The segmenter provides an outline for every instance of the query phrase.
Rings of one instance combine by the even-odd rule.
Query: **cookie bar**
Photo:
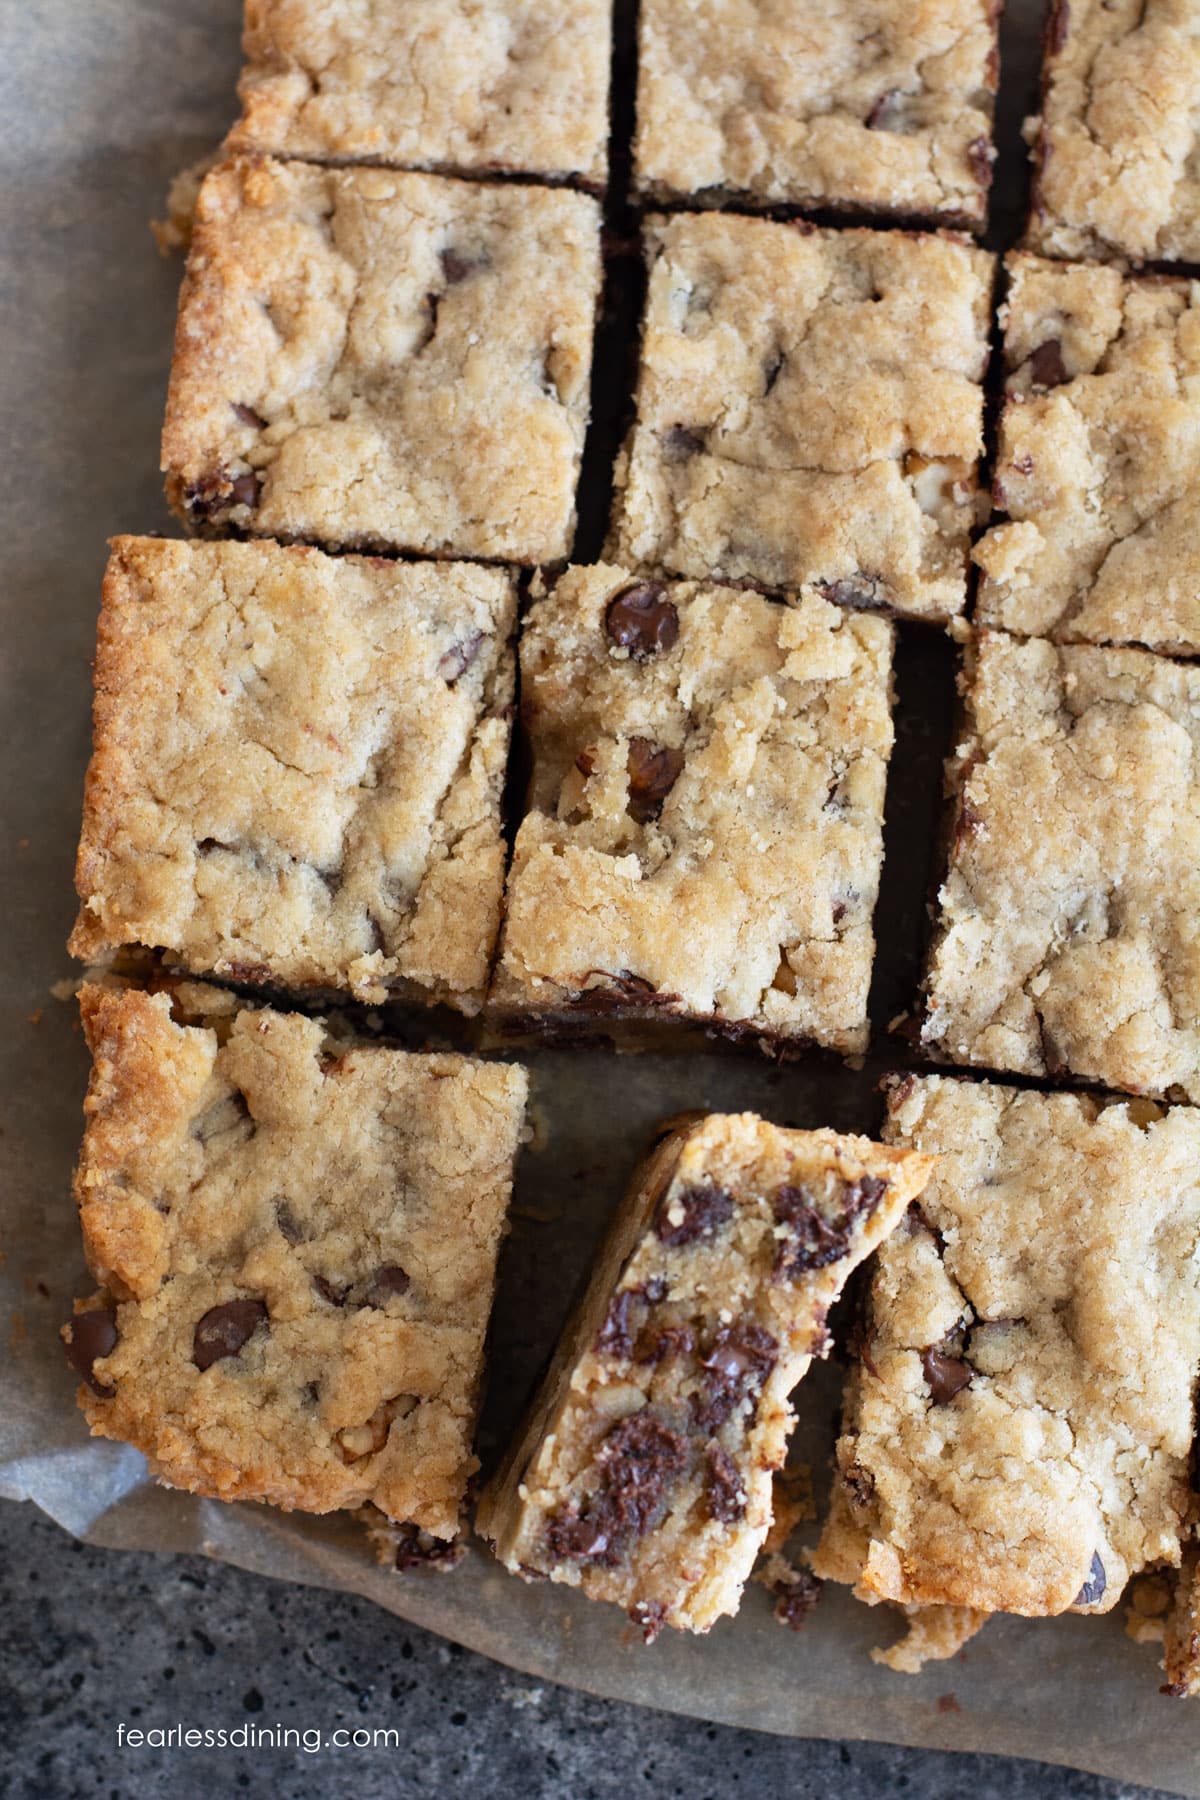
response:
[[[648,227],[649,281],[634,431],[618,465],[613,557],[629,566],[785,588],[811,582],[840,604],[946,619],[964,606],[969,530],[976,517],[976,469],[982,442],[982,392],[993,269],[993,257],[952,238],[814,227],[708,213],[663,219]]]
[[[478,174],[511,171],[604,183],[607,163],[607,98],[611,49],[611,0],[409,0],[364,0],[350,8],[324,0],[246,0],[243,43],[246,65],[238,88],[244,114],[231,135],[230,147],[321,161],[368,162]]]
[[[1067,258],[1200,259],[1200,177],[1196,165],[1196,143],[1200,122],[1200,16],[1187,0],[1054,0],[1048,25],[1041,118],[1035,122],[1033,203],[1027,242],[1043,254]]]
[[[1187,279],[1131,278],[1112,267],[1055,263],[1016,253],[1007,264],[1010,283],[1004,314],[1007,385],[992,499],[1008,520],[989,531],[973,552],[982,572],[975,617],[1018,632],[1070,641],[1137,643],[1168,652],[1200,654],[1200,291]]]
[[[1200,669],[1138,651],[1055,645],[984,630],[968,660],[966,729],[948,774],[955,798],[952,844],[929,971],[923,1042],[941,1057],[1034,1076],[1084,1078],[1113,1088],[1200,1099]]]
[[[83,987],[80,1006],[94,1062],[76,1190],[89,1264],[102,1290],[80,1304],[65,1335],[92,1433],[130,1443],[147,1455],[154,1473],[171,1485],[224,1500],[251,1499],[318,1512],[366,1504],[443,1539],[454,1537],[468,1477],[478,1465],[470,1447],[487,1323],[527,1089],[524,1069],[451,1055],[419,1055],[330,1039],[319,1020],[228,1004],[197,1026],[175,1022],[171,994]]]
[[[314,549],[257,542],[193,543],[126,537],[114,539],[104,586],[96,671],[94,752],[87,779],[76,883],[83,903],[70,948],[86,961],[127,943],[164,949],[182,969],[280,988],[342,990],[369,1002],[394,994],[480,1010],[499,923],[504,867],[501,809],[514,681],[515,586],[509,573],[472,565],[331,558]]]
[[[483,1499],[477,1525],[507,1567],[524,1575],[541,1574],[625,1606],[650,1640],[664,1624],[701,1633],[736,1606],[770,1524],[772,1471],[782,1466],[793,1416],[788,1397],[814,1357],[827,1350],[826,1313],[852,1270],[888,1232],[929,1176],[929,1158],[827,1131],[784,1130],[745,1114],[688,1119],[667,1130],[630,1189],[577,1317],[563,1341],[527,1424]]]
[[[833,208],[980,228],[985,221],[992,166],[991,124],[998,71],[996,0],[795,0],[641,0],[635,178],[641,191],[658,200],[694,198]]]
[[[928,1187],[876,1263],[837,1456],[841,1482],[815,1563],[818,1575],[855,1582],[862,1598],[1038,1615],[1111,1609],[1131,1576],[1152,1563],[1178,1564],[1187,1509],[1200,1341],[1200,1114],[1188,1107],[1164,1111],[1145,1101],[1102,1106],[1086,1095],[1033,1093],[981,1082],[908,1076],[897,1080],[889,1096],[888,1142],[938,1158]]]
[[[220,165],[203,183],[181,299],[162,446],[169,501],[185,522],[201,531],[230,526],[255,535],[317,540],[329,546],[533,562],[565,558],[575,526],[575,489],[588,413],[593,324],[600,282],[599,207],[587,195],[529,186],[481,185],[372,168],[336,170],[250,157]]]
[[[571,1034],[634,1027],[633,1038],[686,1019],[735,1036],[757,1033],[777,1047],[810,1040],[848,1051],[864,1048],[873,947],[872,917],[882,861],[882,806],[892,735],[890,712],[891,627],[883,620],[843,611],[810,591],[792,606],[712,584],[647,580],[603,564],[570,570],[533,605],[521,641],[523,710],[535,760],[527,807],[517,834],[490,1015]]]

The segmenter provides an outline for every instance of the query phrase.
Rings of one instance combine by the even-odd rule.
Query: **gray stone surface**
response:
[[[30,1507],[0,1506],[0,1795],[6,1800],[176,1800],[200,1795],[372,1800],[477,1794],[492,1800],[738,1800],[752,1794],[764,1800],[872,1800],[902,1794],[923,1800],[1152,1800],[1161,1793],[1031,1762],[767,1737],[598,1701],[562,1688],[535,1684],[342,1595],[279,1585],[201,1559],[96,1551],[73,1542]],[[314,1733],[390,1731],[394,1738],[371,1748],[120,1748],[116,1737],[119,1721],[132,1728],[285,1729]]]

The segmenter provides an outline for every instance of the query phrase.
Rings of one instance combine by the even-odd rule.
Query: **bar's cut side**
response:
[[[892,1085],[886,1136],[892,1144],[937,1158],[926,1192],[879,1254],[847,1398],[834,1505],[814,1564],[820,1575],[854,1583],[862,1598],[1038,1615],[1111,1609],[1132,1575],[1151,1565],[1178,1565],[1191,1502],[1189,1478],[1200,1340],[1200,1112],[1139,1102],[1102,1104],[1086,1096],[1022,1091],[981,1082],[907,1076]]]
[[[526,1576],[543,1574],[625,1607],[650,1640],[663,1625],[700,1632],[734,1610],[770,1524],[772,1472],[782,1465],[793,1416],[788,1397],[814,1357],[828,1349],[825,1316],[852,1270],[886,1234],[927,1180],[929,1158],[825,1131],[784,1130],[748,1114],[685,1121],[666,1132],[636,1178],[527,1423],[482,1501],[477,1525],[507,1567]]]
[[[1135,650],[1056,645],[985,630],[975,639],[965,677],[967,721],[948,775],[954,798],[952,841],[927,982],[923,1042],[940,1057],[1040,1077],[1073,1077],[1132,1092],[1200,1099],[1200,786],[1200,669]]]
[[[785,589],[812,582],[836,602],[940,621],[963,611],[970,534],[977,517],[977,467],[983,443],[982,378],[986,366],[994,258],[955,237],[860,230],[833,231],[709,212],[652,221],[647,229],[649,283],[632,435],[618,463],[612,557],[628,566]]]
[[[839,609],[810,591],[790,605],[712,584],[648,580],[604,565],[570,570],[532,606],[522,637],[522,705],[533,750],[533,777],[510,872],[502,948],[487,1010],[508,1028],[623,1036],[630,1044],[668,1035],[684,1020],[735,1036],[759,1036],[776,1049],[812,1041],[854,1052],[867,1042],[867,1000],[874,946],[872,919],[882,860],[882,809],[892,730],[890,714],[891,628],[885,621]]]
[[[1019,253],[1008,258],[1009,289],[1004,307],[1006,385],[993,490],[996,512],[1008,515],[977,544],[973,557],[982,570],[975,618],[1017,632],[1067,641],[1140,645],[1167,653],[1200,655],[1200,294],[1186,279],[1134,278],[1108,266],[1054,263]]]
[[[588,413],[593,326],[600,282],[599,207],[587,196],[560,189],[482,184],[380,169],[331,169],[243,156],[216,168],[203,183],[181,299],[162,445],[168,500],[188,525],[204,533],[230,526],[258,536],[319,541],[327,546],[536,563],[566,558],[574,530],[576,485]]]
[[[342,990],[365,1002],[395,995],[480,1010],[498,930],[504,870],[501,812],[514,681],[515,584],[507,573],[468,565],[389,563],[254,542],[206,544],[120,537],[112,543],[99,626],[94,733],[77,867],[81,909],[70,948],[88,962],[126,944],[156,948],[186,970],[286,990]]]
[[[480,175],[521,173],[603,184],[606,174],[612,0],[403,0],[359,0],[349,8],[321,0],[245,0],[244,67],[239,86],[243,112],[228,141],[231,148],[320,161],[370,163]]]
[[[495,1275],[528,1085],[524,1069],[451,1055],[419,1055],[331,1038],[317,1019],[241,1007],[229,996],[194,985],[181,991],[205,1023],[176,1023],[171,994],[83,987],[80,1006],[93,1060],[84,1145],[75,1183],[86,1252],[100,1291],[79,1303],[64,1336],[92,1433],[133,1444],[168,1484],[222,1500],[251,1499],[317,1512],[373,1503],[389,1517],[446,1539],[455,1535],[468,1479],[476,1467],[472,1438]]]
[[[655,199],[825,208],[977,229],[985,222],[994,155],[991,133],[998,69],[996,0],[743,0],[641,0],[635,176],[639,190]]]

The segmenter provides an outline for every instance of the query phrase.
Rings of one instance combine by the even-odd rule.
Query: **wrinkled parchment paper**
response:
[[[0,1296],[7,1353],[0,1403],[0,1495],[33,1501],[75,1535],[109,1547],[198,1552],[282,1579],[348,1590],[530,1675],[705,1718],[803,1736],[873,1739],[1043,1758],[1200,1797],[1200,1707],[1160,1699],[1154,1655],[1124,1638],[1119,1614],[1033,1623],[995,1619],[956,1661],[904,1678],[872,1665],[867,1650],[898,1635],[897,1621],[830,1588],[802,1634],[780,1630],[760,1588],[704,1641],[666,1635],[648,1652],[618,1611],[508,1577],[477,1547],[455,1575],[397,1577],[377,1567],[356,1525],[199,1501],[150,1484],[135,1452],[87,1439],[56,1337],[74,1294],[88,1291],[68,1188],[87,1064],[73,1009],[50,993],[71,971],[62,946],[73,916],[71,869],[89,732],[90,658],[106,536],[118,530],[174,530],[161,501],[156,452],[180,266],[159,261],[147,229],[171,175],[213,144],[233,115],[239,0],[0,0],[6,47],[0,74],[3,433],[3,799],[0,1078]],[[504,1253],[481,1447],[487,1458],[517,1417],[650,1123],[685,1106],[754,1107],[781,1122],[872,1129],[879,1121],[874,1084],[891,1051],[857,1074],[826,1058],[784,1071],[734,1051],[636,1060],[596,1052],[541,1054],[533,1059],[542,1146],[521,1159],[513,1235]],[[873,1006],[879,1027],[911,997],[952,685],[952,658],[943,639],[906,631],[899,656],[900,737],[889,800],[888,869],[877,922],[885,945]],[[802,1443],[823,1481],[836,1418],[838,1371],[827,1369],[803,1389]],[[1008,34],[1007,143],[1028,97],[1034,8],[1013,14]],[[1004,186],[1001,211],[1015,210],[1020,189]]]

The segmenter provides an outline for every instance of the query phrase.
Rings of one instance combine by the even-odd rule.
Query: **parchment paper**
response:
[[[72,1008],[49,993],[71,970],[62,947],[73,913],[71,871],[89,729],[89,667],[105,539],[115,530],[174,530],[160,499],[157,444],[180,267],[159,261],[146,228],[173,172],[212,145],[232,116],[240,0],[0,0],[5,49],[0,78],[4,514],[3,761],[0,1089],[0,1295],[8,1357],[0,1407],[0,1494],[33,1501],[77,1536],[110,1547],[199,1552],[278,1578],[347,1590],[534,1676],[702,1717],[803,1736],[863,1738],[1038,1757],[1200,1796],[1200,1707],[1160,1699],[1154,1655],[1124,1639],[1119,1614],[1034,1623],[994,1620],[957,1660],[910,1679],[873,1666],[867,1647],[896,1635],[896,1623],[831,1588],[802,1635],[775,1626],[766,1594],[752,1588],[740,1616],[695,1642],[667,1634],[648,1652],[617,1611],[507,1577],[478,1547],[455,1575],[396,1577],[376,1567],[355,1525],[198,1501],[149,1484],[136,1453],[87,1439],[56,1337],[73,1295],[88,1290],[69,1191],[87,1063]],[[650,1123],[684,1106],[753,1107],[784,1123],[876,1127],[878,1073],[903,1058],[882,1027],[912,997],[952,693],[953,660],[944,638],[914,628],[901,633],[899,743],[889,793],[888,864],[877,921],[884,948],[872,1007],[883,1052],[857,1074],[824,1057],[782,1070],[727,1049],[682,1059],[617,1059],[601,1052],[540,1054],[532,1060],[546,1146],[521,1159],[514,1233],[504,1254],[481,1448],[488,1458],[518,1415]],[[1008,171],[1019,167],[1015,128],[1028,101],[1035,7],[1010,14],[1003,133]],[[838,1371],[825,1369],[803,1391],[803,1440],[818,1471],[827,1464],[837,1406]],[[1020,206],[1020,185],[1004,178],[1000,219]]]

